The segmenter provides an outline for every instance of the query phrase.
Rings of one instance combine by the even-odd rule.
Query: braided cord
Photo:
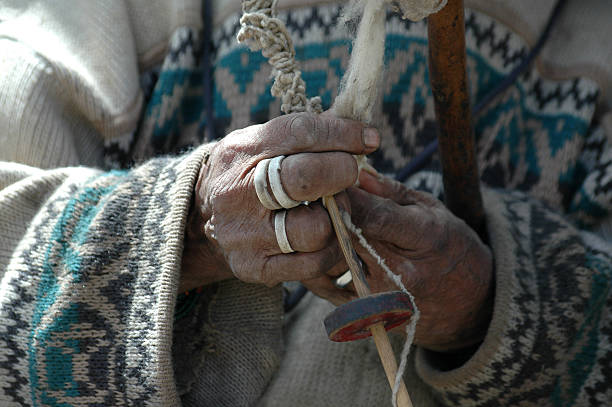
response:
[[[260,50],[273,68],[274,80],[271,90],[271,95],[281,98],[281,110],[286,114],[307,111],[317,113],[322,113],[321,97],[307,98],[305,92],[305,83],[295,60],[295,50],[290,36],[284,23],[276,17],[275,6],[277,0],[247,0],[242,2],[243,15],[240,20],[241,28],[237,36],[238,42],[247,44],[252,51]]]

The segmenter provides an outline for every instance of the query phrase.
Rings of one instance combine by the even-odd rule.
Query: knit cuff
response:
[[[495,261],[496,285],[494,309],[491,323],[483,343],[468,361],[458,368],[446,371],[438,365],[430,352],[419,348],[416,357],[416,369],[423,381],[429,385],[437,396],[449,405],[516,405],[527,399],[534,404],[549,405],[552,397],[575,400],[590,374],[597,382],[597,364],[594,356],[599,352],[597,343],[592,343],[589,351],[585,354],[585,335],[597,335],[603,320],[589,321],[589,314],[601,316],[606,294],[603,289],[603,300],[592,302],[600,271],[590,268],[583,242],[578,232],[558,215],[522,194],[483,190],[490,241]],[[584,366],[585,371],[576,371],[575,366]],[[584,364],[585,355],[590,359],[589,364]]]
[[[0,367],[3,377],[14,377],[13,381],[0,385],[0,400],[20,401],[24,394],[32,399],[24,404],[102,404],[106,405],[135,404],[176,405],[180,403],[175,387],[171,350],[174,311],[180,274],[185,222],[202,160],[210,146],[203,146],[182,157],[155,159],[129,171],[114,171],[107,173],[78,168],[62,170],[63,181],[41,208],[14,252],[2,282],[0,312]]]

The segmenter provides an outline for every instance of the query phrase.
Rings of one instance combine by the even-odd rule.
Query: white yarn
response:
[[[356,38],[354,42],[348,69],[343,77],[340,91],[331,109],[334,114],[340,117],[355,119],[370,124],[372,117],[372,110],[376,102],[383,65],[383,61],[385,38],[385,11],[384,6],[385,0],[362,0],[351,4],[351,14],[363,10],[361,21]]]
[[[384,5],[388,0],[359,0],[351,2],[348,12],[344,18],[353,18],[355,14],[363,11],[356,38],[354,42],[348,70],[343,77],[340,93],[332,106],[332,111],[340,117],[351,118],[368,123],[372,122],[372,111],[378,95],[379,83],[384,65],[385,25],[385,12]],[[406,339],[400,357],[400,364],[396,375],[392,393],[392,405],[396,407],[399,388],[407,363],[407,359],[413,342],[420,313],[413,296],[404,286],[399,275],[392,272],[386,264],[384,260],[367,241],[359,228],[353,225],[348,214],[343,213],[343,220],[346,225],[358,238],[360,243],[378,263],[388,276],[403,292],[409,296],[414,312],[410,322],[406,328]],[[404,10],[408,10],[408,1],[404,1],[398,6]]]
[[[399,287],[401,291],[408,295],[410,300],[411,305],[414,311],[409,324],[406,327],[406,340],[400,355],[400,363],[394,384],[392,395],[392,402],[394,407],[397,407],[397,394],[399,390],[400,383],[407,364],[407,359],[415,336],[417,323],[420,317],[420,312],[416,304],[415,299],[412,293],[406,289],[399,275],[394,273],[386,264],[384,260],[367,241],[363,235],[361,230],[353,224],[349,214],[343,211],[342,214],[343,220],[348,229],[357,236],[360,243],[377,262],[385,272],[388,277]]]
[[[356,38],[354,42],[348,69],[343,78],[340,92],[332,107],[333,113],[341,117],[354,119],[367,123],[372,122],[372,111],[378,95],[379,83],[384,65],[385,19],[385,4],[389,3],[405,17],[416,22],[440,10],[448,0],[354,0],[345,10],[345,19],[352,19],[361,14],[361,20]],[[243,16],[241,20],[241,29],[238,35],[238,42],[247,42],[253,51],[260,49],[274,69],[275,79],[271,92],[273,96],[280,96],[282,101],[281,109],[284,113],[307,111],[322,112],[320,98],[305,99],[305,84],[295,61],[295,50],[284,23],[275,17],[275,9],[276,0],[243,0]],[[414,313],[406,329],[407,337],[400,356],[400,363],[393,387],[392,404],[396,407],[399,388],[407,363],[407,359],[413,342],[420,313],[413,295],[405,288],[400,276],[392,272],[383,259],[367,241],[360,230],[352,223],[349,215],[343,211],[343,220],[349,230],[357,236],[361,245],[370,253],[392,281],[409,297]],[[365,161],[364,156],[356,157],[361,170]]]

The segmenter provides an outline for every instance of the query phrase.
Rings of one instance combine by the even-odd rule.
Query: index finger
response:
[[[346,190],[351,203],[352,218],[355,223],[362,231],[366,237],[391,243],[402,249],[417,250],[422,248],[441,235],[443,226],[431,210],[436,209],[419,202],[404,205],[400,205],[388,198],[383,198],[357,188],[352,187]]]
[[[262,153],[268,157],[280,155],[288,155],[303,152],[316,152],[341,151],[353,154],[367,154],[376,150],[380,143],[380,137],[377,130],[357,121],[339,118],[331,114],[296,113],[275,118],[259,128],[257,136],[261,138],[261,143],[255,143],[256,153]]]

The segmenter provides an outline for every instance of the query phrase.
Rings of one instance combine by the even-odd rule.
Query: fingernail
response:
[[[380,137],[378,131],[374,128],[365,128],[363,132],[363,139],[364,143],[367,148],[378,148],[380,144]]]

